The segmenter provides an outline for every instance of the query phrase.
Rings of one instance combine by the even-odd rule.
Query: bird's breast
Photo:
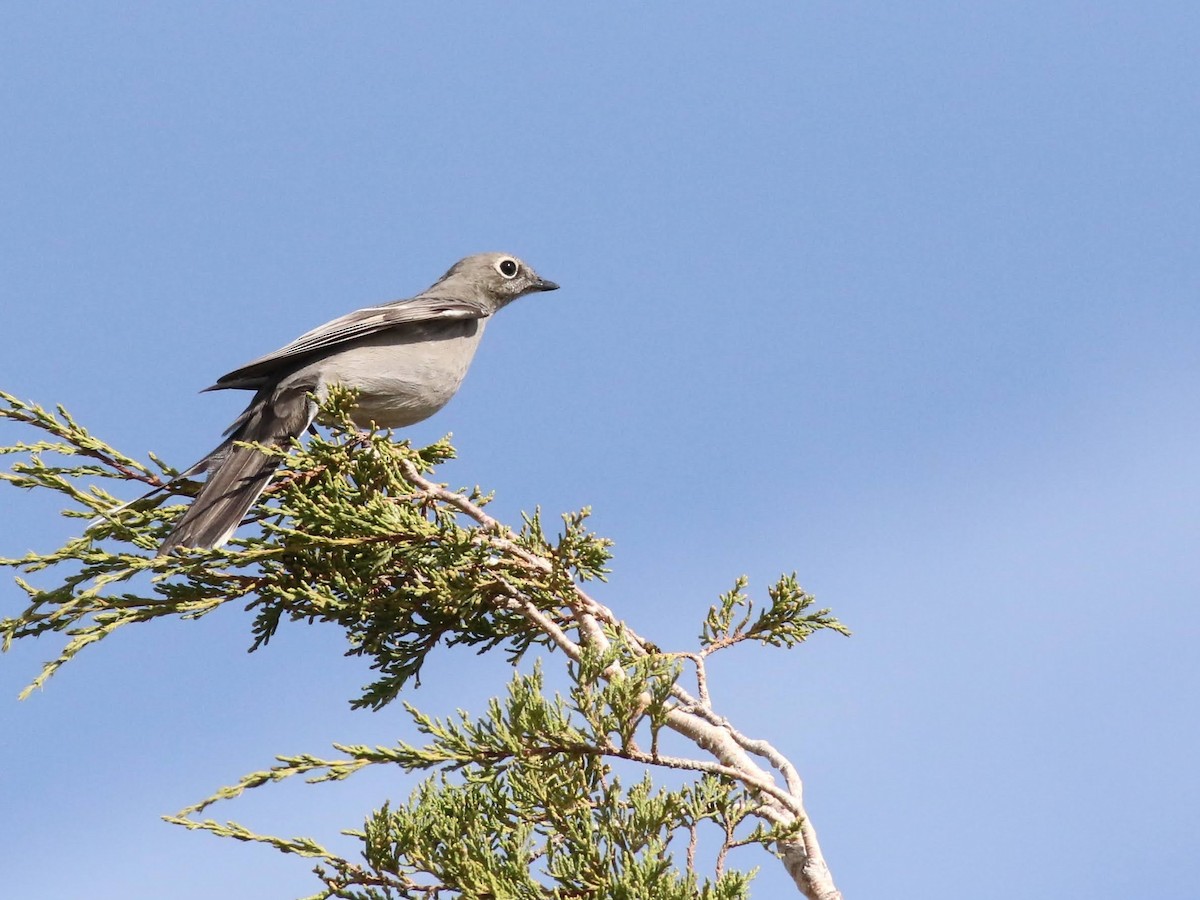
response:
[[[379,427],[400,428],[424,420],[446,405],[461,385],[472,360],[483,330],[484,320],[465,320],[419,325],[371,336],[311,364],[302,371],[315,380],[321,395],[333,384],[340,384],[358,391],[358,404],[352,416],[356,424],[364,428],[373,423]]]

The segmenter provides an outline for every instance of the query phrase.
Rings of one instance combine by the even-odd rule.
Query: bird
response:
[[[509,253],[484,253],[463,257],[429,288],[410,298],[359,309],[306,332],[288,344],[220,377],[208,390],[254,390],[253,399],[227,430],[222,443],[178,477],[207,476],[196,497],[158,548],[159,557],[182,548],[212,549],[227,542],[272,478],[280,460],[244,443],[250,442],[269,447],[285,447],[312,425],[321,401],[331,385],[342,385],[356,391],[356,405],[349,415],[357,427],[401,428],[422,421],[439,411],[454,396],[463,381],[487,323],[493,313],[526,294],[557,290],[560,285],[540,277],[529,265]]]

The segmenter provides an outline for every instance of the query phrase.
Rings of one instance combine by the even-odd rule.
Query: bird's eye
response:
[[[516,276],[519,267],[516,261],[511,258],[503,258],[496,263],[496,269],[505,278],[510,279]]]

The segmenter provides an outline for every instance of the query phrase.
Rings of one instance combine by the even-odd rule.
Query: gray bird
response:
[[[361,427],[399,428],[422,421],[440,410],[459,389],[491,314],[527,293],[556,290],[559,285],[543,279],[519,258],[497,252],[464,257],[431,287],[412,298],[357,310],[308,332],[282,348],[225,375],[205,391],[228,389],[255,390],[253,401],[225,432],[226,440],[181,476],[208,473],[200,492],[159,549],[160,556],[178,547],[211,548],[226,542],[271,479],[278,461],[255,449],[234,445],[242,441],[280,447],[302,434],[312,423],[318,409],[309,394],[322,398],[330,385],[340,384],[357,390],[357,406],[351,417]]]

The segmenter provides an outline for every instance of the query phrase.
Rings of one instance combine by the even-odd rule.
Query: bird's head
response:
[[[528,293],[557,290],[559,285],[554,282],[541,278],[529,265],[511,254],[493,252],[469,256],[456,263],[439,281],[435,287],[456,292],[468,291],[488,301],[497,309]]]

